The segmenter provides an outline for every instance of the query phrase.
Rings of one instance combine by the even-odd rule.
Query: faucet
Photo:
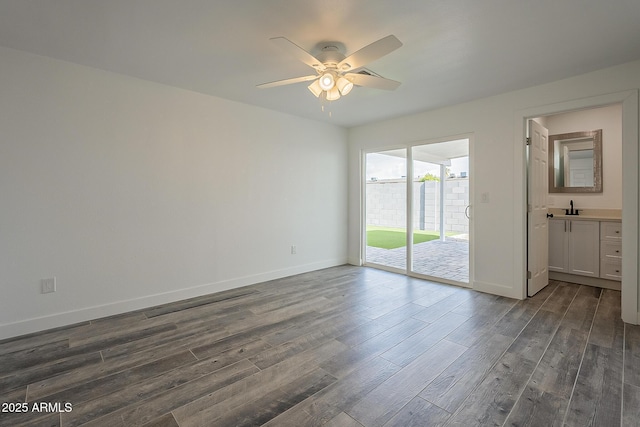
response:
[[[565,209],[565,215],[579,215],[579,210],[577,209],[576,208],[574,212],[574,205],[573,200],[570,200],[570,209]]]

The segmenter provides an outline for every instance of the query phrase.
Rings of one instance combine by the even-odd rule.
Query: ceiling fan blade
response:
[[[381,39],[366,46],[347,57],[338,64],[338,69],[342,71],[347,71],[361,67],[379,58],[388,54],[402,46],[402,44],[394,35],[390,35]]]
[[[256,87],[261,88],[268,88],[297,83],[302,82],[310,81],[318,78],[318,75],[308,75],[310,76],[305,76],[294,78],[265,83],[257,85]]]
[[[281,48],[286,51],[294,57],[301,61],[307,65],[317,70],[323,71],[327,68],[316,58],[308,52],[289,40],[284,37],[278,37],[274,38],[269,39],[275,43]]]
[[[396,81],[375,76],[355,73],[349,73],[344,76],[355,85],[359,86],[363,86],[386,90],[394,90],[399,87],[401,83]]]

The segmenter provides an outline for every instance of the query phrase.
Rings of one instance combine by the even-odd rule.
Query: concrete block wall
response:
[[[404,180],[367,181],[366,190],[367,216],[367,225],[402,228],[406,227],[406,184]],[[440,183],[436,181],[428,181],[424,182],[414,181],[413,192],[413,227],[417,230],[432,230],[439,231],[440,219]],[[445,232],[469,233],[469,222],[465,215],[465,209],[469,202],[469,178],[451,178],[446,180],[444,188],[445,192],[444,202]]]

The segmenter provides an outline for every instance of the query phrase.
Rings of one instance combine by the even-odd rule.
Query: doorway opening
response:
[[[614,220],[621,218],[622,208],[622,104],[616,104],[537,117],[529,121],[528,171],[528,270],[532,273],[528,283],[527,295],[532,296],[548,284],[549,278],[620,290],[619,278],[605,273],[600,254],[600,219]],[[618,261],[616,270],[620,271],[620,257],[607,256],[606,262]],[[584,215],[564,216],[565,211],[573,210]],[[608,182],[605,188],[600,184],[604,181]],[[605,135],[596,139],[593,135]],[[571,156],[577,152],[579,156]]]
[[[365,265],[458,285],[469,286],[470,280],[470,196],[471,184],[469,138],[461,138],[411,146],[404,148],[364,153],[364,209],[363,252]]]
[[[525,140],[527,123],[530,119],[583,110],[587,110],[614,104],[622,104],[622,210],[621,232],[622,236],[622,252],[629,255],[631,259],[622,263],[622,278],[621,282],[622,300],[622,319],[627,323],[638,324],[640,318],[638,309],[640,305],[638,297],[638,227],[639,212],[638,207],[639,183],[637,166],[639,157],[638,142],[638,90],[621,92],[563,102],[520,110],[516,115],[516,125],[521,142]],[[513,279],[522,284],[521,297],[526,297],[528,280],[527,273],[529,262],[527,227],[527,209],[525,208],[521,220],[517,218],[517,223],[521,225],[522,235],[521,242],[522,258],[516,262]],[[527,207],[527,182],[528,176],[526,151],[523,145],[516,145],[516,160],[518,169],[523,171],[521,178],[516,175],[517,184],[522,190],[522,198],[518,201],[523,207]],[[603,182],[605,189],[607,184]]]

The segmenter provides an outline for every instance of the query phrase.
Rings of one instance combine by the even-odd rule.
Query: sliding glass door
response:
[[[366,229],[364,241],[365,255],[365,264],[423,277],[459,284],[469,284],[469,245],[470,225],[469,216],[470,184],[469,161],[469,139],[459,139],[365,154],[365,217]]]
[[[410,271],[417,274],[458,283],[469,283],[469,195],[470,191],[469,178],[469,143],[468,138],[410,147],[413,168],[413,228],[412,263]]]
[[[405,271],[407,264],[406,228],[407,224],[406,208],[407,204],[407,185],[406,172],[407,166],[406,149],[399,149],[366,154],[366,209],[365,258],[367,263],[375,264],[392,269]]]

